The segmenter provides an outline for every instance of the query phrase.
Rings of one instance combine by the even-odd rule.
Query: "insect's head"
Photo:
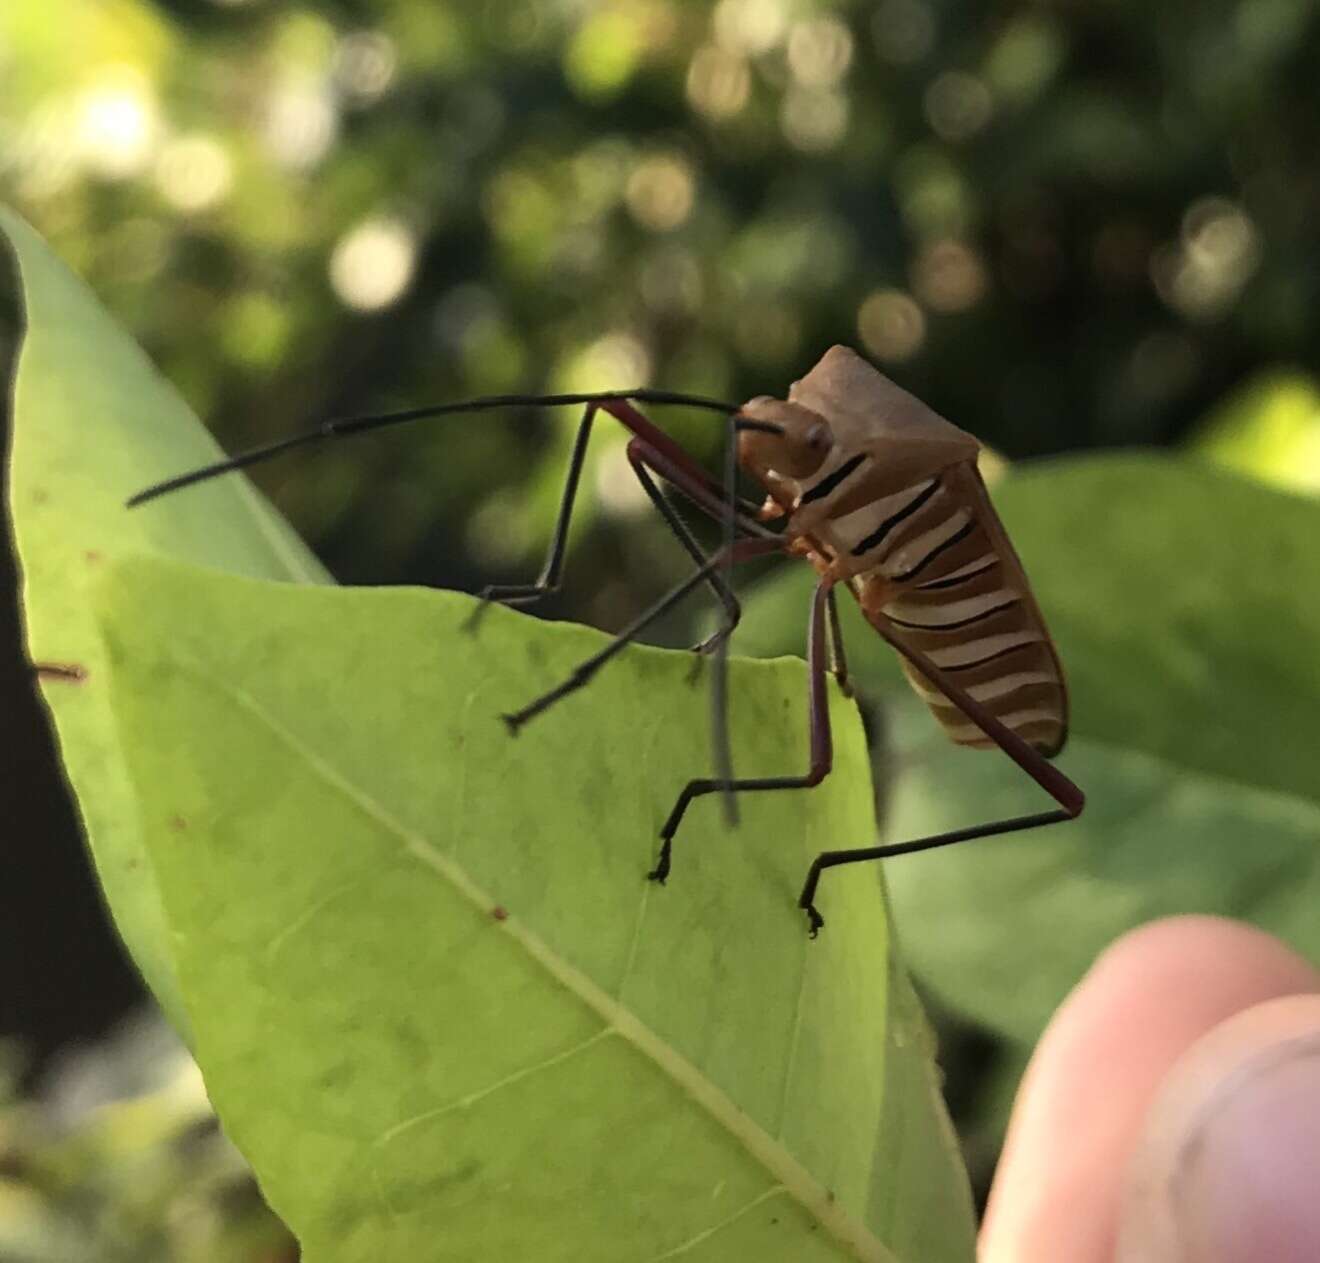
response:
[[[823,464],[833,445],[834,439],[829,424],[818,414],[798,404],[763,396],[752,399],[741,407],[733,423],[739,434],[739,461],[747,470],[762,476],[767,473],[797,480],[809,476]]]

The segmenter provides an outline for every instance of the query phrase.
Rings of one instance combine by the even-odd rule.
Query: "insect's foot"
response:
[[[665,884],[670,871],[671,863],[671,843],[669,839],[664,839],[656,867],[648,873],[648,879],[661,885]]]
[[[805,910],[808,919],[809,927],[809,937],[813,939],[817,938],[819,932],[823,927],[825,923],[823,919],[813,904],[808,904]]]
[[[511,736],[518,736],[522,726],[526,721],[527,716],[520,712],[514,713],[505,713],[500,716],[504,722]]]

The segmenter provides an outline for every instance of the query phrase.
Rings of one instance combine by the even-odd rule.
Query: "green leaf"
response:
[[[1313,495],[1320,491],[1320,387],[1314,377],[1301,369],[1274,368],[1257,373],[1214,408],[1190,439],[1191,450],[1222,466],[1245,473],[1273,485]]]
[[[867,755],[854,707],[835,693],[836,772],[813,793],[744,795],[741,828],[728,832],[712,798],[693,805],[666,889],[645,882],[659,826],[683,780],[708,768],[705,686],[682,653],[634,648],[514,738],[498,717],[558,680],[604,641],[599,632],[492,609],[475,636],[460,630],[472,600],[441,592],[272,585],[152,560],[111,566],[98,595],[110,657],[111,698],[160,886],[198,1056],[213,1103],[312,1262],[391,1258],[971,1260],[971,1201],[931,1074],[928,1034],[891,947],[880,883],[865,869],[832,873],[821,891],[827,929],[812,943],[795,903],[807,863],[819,850],[872,834]],[[742,775],[768,774],[807,763],[801,662],[733,663],[733,739]]]
[[[1320,506],[1187,462],[1145,454],[1057,461],[1014,473],[994,494],[1058,644],[1070,685],[1073,735],[1059,765],[1089,794],[1086,814],[1077,822],[895,861],[887,867],[906,950],[918,974],[956,1009],[1016,1038],[1030,1040],[1100,950],[1127,928],[1159,916],[1191,911],[1247,918],[1320,960],[1320,783],[1314,773],[1320,743],[1320,566]],[[1032,788],[1005,759],[949,748],[896,675],[888,648],[856,621],[848,641],[850,665],[885,697],[896,750],[887,837],[898,840],[1021,813],[1034,803]],[[799,642],[796,627],[757,623],[803,601],[811,575],[785,575],[746,605],[743,649],[780,653]]]
[[[152,985],[190,1037],[223,1121],[313,1258],[431,1257],[439,1240],[458,1258],[615,1258],[633,1245],[643,1258],[682,1248],[683,1257],[969,1260],[973,1230],[969,1193],[939,1100],[924,1023],[890,943],[877,875],[864,871],[828,881],[820,901],[832,924],[812,945],[794,901],[809,857],[839,837],[870,834],[867,762],[854,710],[836,697],[837,774],[813,795],[761,796],[731,836],[711,801],[695,807],[668,892],[644,882],[660,817],[684,776],[705,769],[705,691],[683,655],[632,652],[515,742],[493,716],[601,643],[600,634],[492,611],[478,640],[459,634],[470,600],[424,592],[357,592],[239,576],[322,579],[320,568],[239,477],[128,513],[122,500],[150,481],[215,457],[214,446],[137,350],[19,220],[5,216],[26,326],[14,390],[13,521],[24,572],[29,643],[115,918]],[[747,771],[806,765],[800,663],[737,666],[739,757]],[[168,558],[200,560],[235,574],[199,570]]]
[[[119,931],[152,989],[181,1030],[182,1015],[159,904],[108,706],[103,657],[87,584],[115,555],[130,552],[191,559],[243,574],[308,581],[325,578],[317,562],[243,479],[223,479],[189,494],[132,512],[124,509],[124,498],[155,479],[216,458],[217,448],[191,415],[185,404],[86,290],[20,218],[0,206],[0,240],[13,251],[17,302],[25,327],[13,382],[9,511],[22,574],[22,597],[28,653],[50,712],[103,888]],[[9,262],[0,243],[0,264]]]

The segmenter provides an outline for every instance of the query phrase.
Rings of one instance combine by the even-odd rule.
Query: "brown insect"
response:
[[[723,604],[724,622],[696,651],[715,653],[714,699],[717,775],[688,782],[662,828],[659,861],[649,877],[663,883],[671,868],[673,838],[692,799],[713,792],[736,792],[814,787],[830,772],[832,758],[826,683],[830,669],[847,685],[834,588],[849,588],[870,625],[900,654],[905,673],[952,741],[973,747],[1002,749],[1055,799],[1058,808],[900,843],[821,853],[811,865],[799,901],[814,936],[824,922],[814,903],[823,870],[1058,822],[1081,814],[1082,791],[1049,762],[1067,739],[1068,707],[1063,670],[1030,585],[976,469],[979,443],[893,383],[848,348],[836,346],[780,400],[762,396],[739,407],[704,398],[649,389],[554,396],[507,395],[328,422],[316,430],[201,468],[147,488],[130,499],[130,506],[262,460],[296,446],[439,415],[532,405],[584,404],[552,543],[541,576],[534,584],[487,587],[471,624],[491,600],[525,605],[559,588],[568,529],[594,417],[604,410],[632,432],[627,458],[646,493],[697,566],[695,571],[557,686],[504,718],[512,732],[587,681],[610,658],[699,585],[707,584]],[[805,557],[819,573],[808,626],[810,765],[805,774],[742,779],[733,776],[725,720],[725,648],[740,612],[726,572],[736,563],[776,553]],[[728,414],[732,430],[723,482],[715,480],[662,430],[639,411],[635,404],[685,405]],[[662,493],[654,474],[725,526],[724,544],[709,557]],[[767,497],[760,507],[736,495],[737,465],[761,484]]]

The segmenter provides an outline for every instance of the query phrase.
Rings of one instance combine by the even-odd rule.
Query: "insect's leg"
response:
[[[704,567],[708,560],[686,524],[665,497],[647,471],[647,465],[663,464],[663,458],[640,439],[633,439],[628,444],[627,455],[634,472],[648,497],[697,567]],[[735,630],[741,614],[740,605],[734,593],[718,570],[712,570],[707,581],[725,609],[725,619],[718,630],[694,648],[697,653],[707,652]]]
[[[643,613],[599,651],[579,664],[566,680],[517,711],[502,716],[515,734],[523,724],[566,695],[585,685],[603,665],[641,634],[647,626],[666,613],[728,560],[735,564],[757,557],[783,551],[783,543],[777,538],[741,539],[735,543],[729,559],[722,550]]]
[[[474,630],[492,601],[512,605],[530,604],[559,589],[572,513],[580,481],[597,404],[591,402],[586,407],[575,438],[553,536],[540,576],[533,584],[489,585],[479,592],[480,601],[464,624],[465,630]]]
[[[1022,738],[967,693],[944,672],[934,666],[926,656],[908,647],[892,630],[877,624],[876,630],[924,676],[1060,804],[1058,809],[956,830],[906,842],[866,848],[822,853],[811,865],[798,903],[807,915],[812,938],[825,923],[813,903],[821,874],[825,868],[880,859],[934,848],[982,837],[989,837],[1073,819],[1080,815],[1086,802],[1081,789]]]
[[[1075,818],[1076,813],[1060,809],[952,831],[903,843],[822,853],[813,861],[798,902],[807,915],[811,937],[816,935],[825,922],[813,903],[821,874],[825,869],[841,865],[884,859],[982,837],[995,836]]]
[[[845,649],[838,609],[835,590],[832,586],[828,594],[828,609],[830,640],[830,652],[831,666],[839,686],[845,695],[851,697],[853,693],[848,671]]]
[[[656,867],[649,875],[654,881],[665,882],[671,867],[673,838],[691,801],[698,796],[727,789],[732,791],[810,788],[820,783],[832,767],[832,740],[829,717],[827,683],[827,606],[832,580],[822,578],[813,597],[808,634],[808,697],[810,736],[810,766],[805,775],[737,779],[727,782],[704,778],[691,780],[680,793],[661,831],[662,846]]]

